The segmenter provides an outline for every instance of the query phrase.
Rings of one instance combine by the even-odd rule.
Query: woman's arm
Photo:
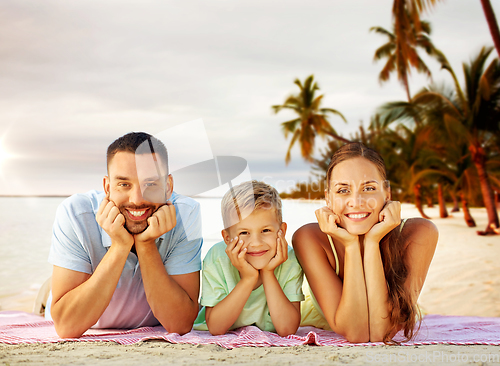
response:
[[[330,327],[337,333],[343,335],[349,342],[367,342],[369,338],[368,317],[368,309],[362,261],[359,244],[346,246],[345,250],[344,273],[344,284],[336,274],[329,261],[325,248],[330,246],[327,237],[320,229],[318,224],[309,224],[300,228],[294,235],[292,241],[296,255],[303,269],[312,291],[321,308]]]
[[[377,342],[383,341],[384,337],[391,325],[388,287],[384,272],[383,264],[380,251],[380,240],[392,230],[397,230],[401,222],[401,206],[400,202],[394,201],[388,201],[386,205],[379,214],[379,222],[372,227],[364,237],[364,260],[365,280],[367,291],[369,318],[370,342]]]
[[[388,299],[389,295],[388,288],[386,280],[379,246],[379,242],[365,242],[364,255],[365,283],[366,283],[369,315],[369,320],[370,342],[379,342],[383,341],[385,335],[390,326],[390,312]]]
[[[438,236],[438,230],[432,222],[422,218],[414,218],[407,221],[403,229],[402,235],[405,240],[401,244],[406,250],[404,259],[408,269],[408,277],[405,284],[405,289],[410,292],[413,304],[416,304],[430,265],[436,247]],[[381,258],[379,244],[365,240],[365,248],[364,265],[367,290],[370,321],[370,341],[375,342],[383,340],[384,336],[391,325],[389,319],[389,315],[388,290]],[[402,327],[398,327],[392,336]]]
[[[439,235],[436,226],[430,221],[423,218],[415,218],[407,220],[402,233],[406,239],[405,244],[407,247],[405,258],[409,273],[407,280],[404,287],[411,293],[414,305],[417,302],[428,272],[437,244]]]

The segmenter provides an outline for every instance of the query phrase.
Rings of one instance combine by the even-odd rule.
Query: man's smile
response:
[[[127,212],[130,219],[136,221],[140,221],[144,220],[148,217],[150,209],[149,208],[145,208],[145,209],[138,210],[136,209],[134,210],[130,209],[126,209]]]

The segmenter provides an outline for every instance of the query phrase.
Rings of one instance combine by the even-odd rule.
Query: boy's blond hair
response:
[[[240,184],[231,188],[224,196],[221,203],[221,211],[225,230],[243,219],[255,210],[260,209],[275,209],[277,221],[281,226],[282,220],[282,206],[281,199],[276,189],[269,185],[263,182],[252,180]],[[245,217],[242,216],[245,211]]]

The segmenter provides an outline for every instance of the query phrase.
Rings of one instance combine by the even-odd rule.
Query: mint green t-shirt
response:
[[[230,260],[225,251],[227,245],[223,242],[219,242],[212,247],[208,252],[203,262],[202,283],[202,294],[200,303],[203,307],[200,311],[192,329],[199,330],[208,330],[205,320],[205,307],[212,307],[216,305],[226,297],[234,288],[240,280],[240,276],[238,270],[232,265]],[[243,326],[254,325],[262,330],[275,332],[275,328],[272,322],[268,307],[263,284],[256,289],[253,290],[242,311],[235,323],[231,326],[229,330],[235,329]],[[293,249],[289,248],[287,261],[276,268],[274,273],[286,297],[292,302],[304,301],[304,296],[302,291],[303,271],[296,258]]]

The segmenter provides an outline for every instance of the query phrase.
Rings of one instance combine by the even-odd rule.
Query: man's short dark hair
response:
[[[168,155],[167,150],[163,142],[148,133],[142,132],[131,132],[115,140],[107,149],[107,165],[109,170],[109,165],[113,157],[119,152],[129,152],[138,154],[155,153],[159,155],[161,159],[160,159],[165,165],[167,173],[168,175]]]

